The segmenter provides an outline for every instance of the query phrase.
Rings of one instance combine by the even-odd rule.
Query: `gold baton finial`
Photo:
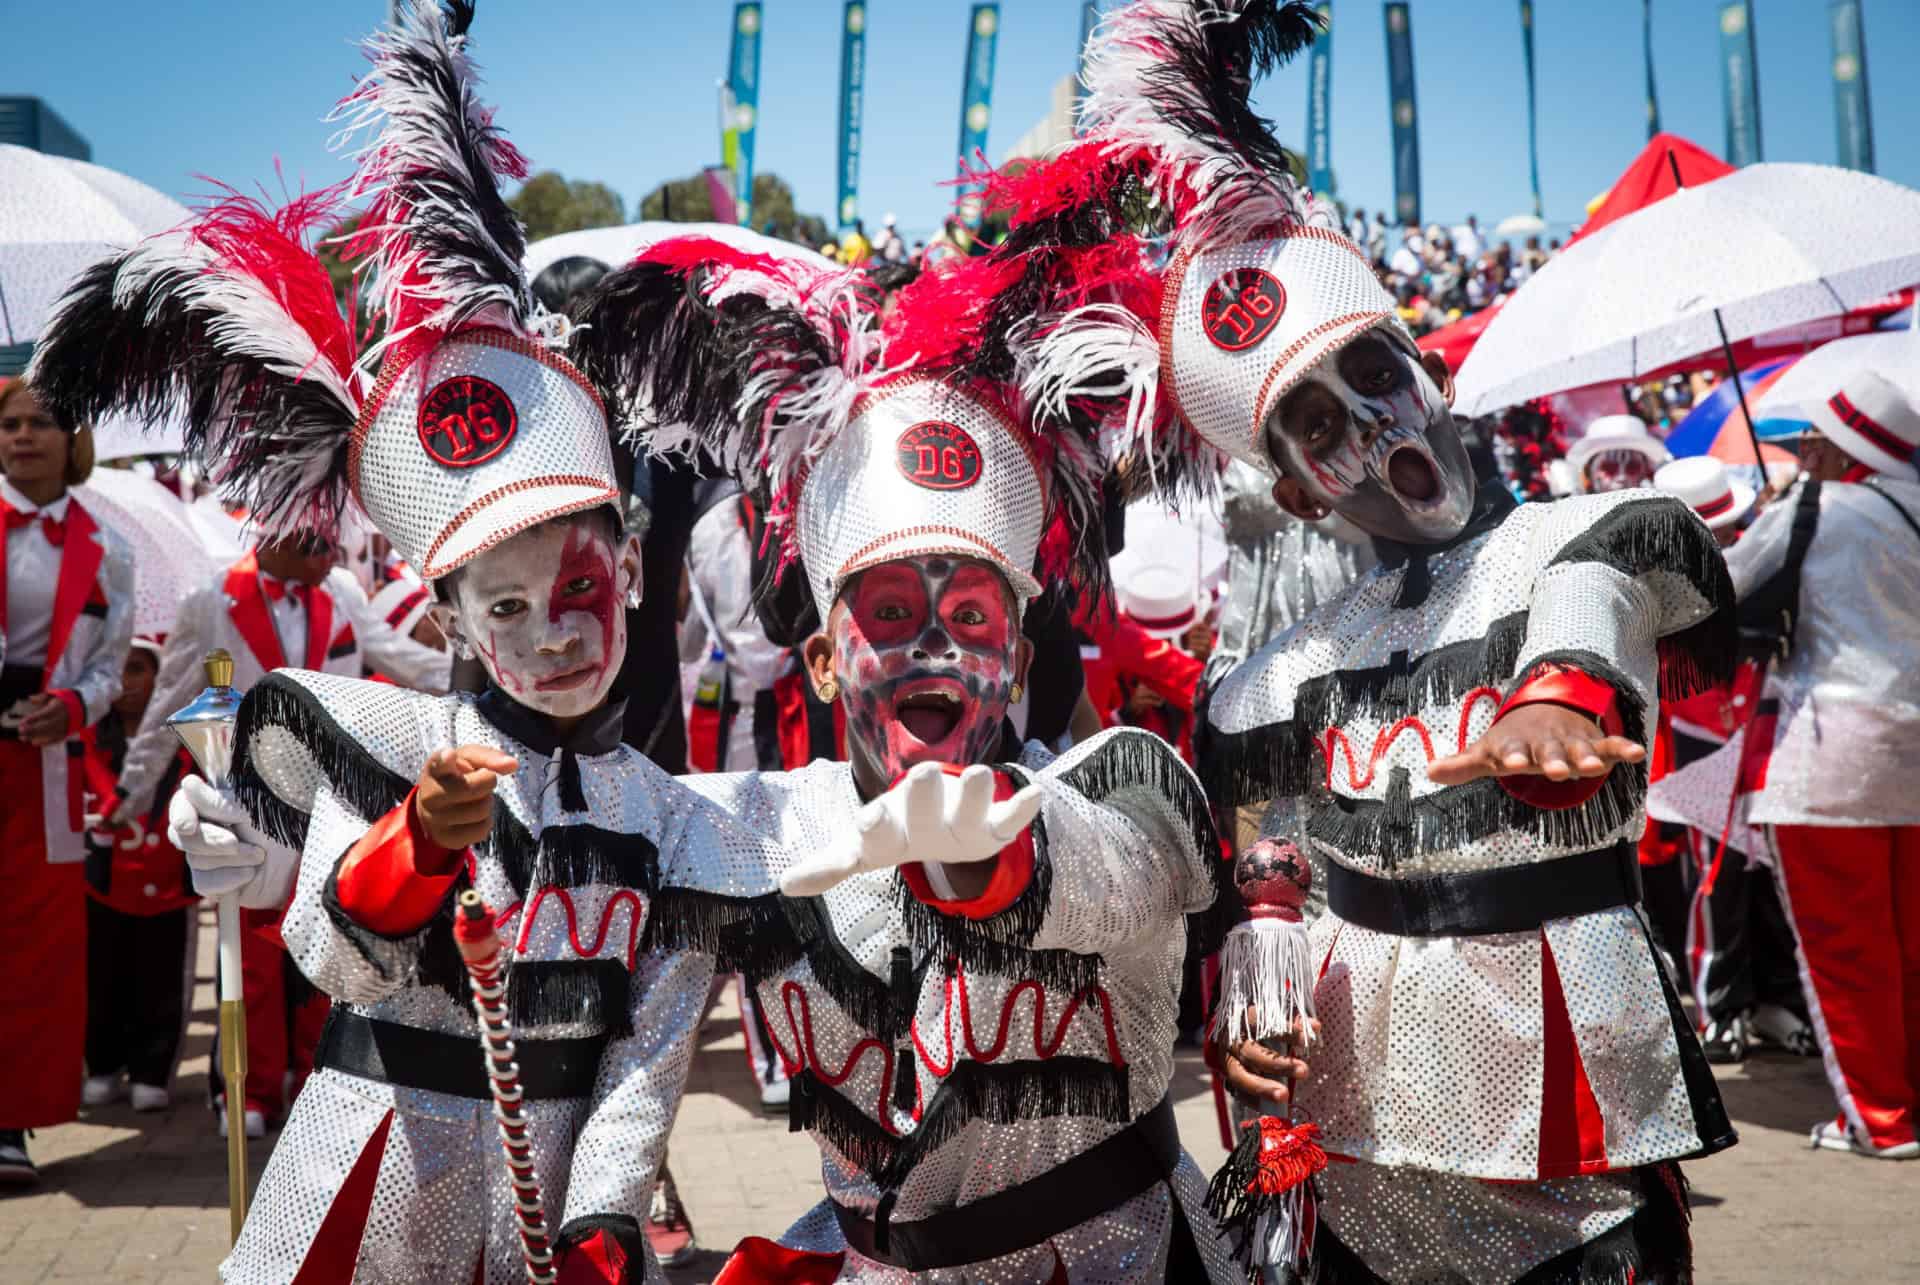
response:
[[[215,648],[206,653],[203,659],[203,667],[208,686],[223,688],[231,687],[234,669],[234,662],[228,651],[222,648]]]

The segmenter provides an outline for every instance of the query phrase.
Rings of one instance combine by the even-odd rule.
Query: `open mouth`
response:
[[[537,681],[535,685],[537,691],[548,692],[574,690],[591,682],[598,671],[598,667],[593,665],[583,665]]]
[[[1433,463],[1425,452],[1410,446],[1403,446],[1393,451],[1387,462],[1385,472],[1388,483],[1398,495],[1417,504],[1428,504],[1439,498],[1441,490],[1440,477]]]
[[[914,739],[928,746],[936,745],[948,739],[959,727],[963,713],[963,703],[959,692],[951,683],[942,682],[938,685],[919,686],[898,698],[894,705],[894,718]]]

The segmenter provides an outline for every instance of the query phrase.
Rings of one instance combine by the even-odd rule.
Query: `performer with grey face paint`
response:
[[[1419,354],[1364,255],[1288,176],[1285,157],[1245,101],[1252,75],[1298,41],[1309,7],[1236,0],[1137,0],[1109,16],[1089,51],[1082,142],[1055,163],[1069,192],[1105,163],[1117,187],[1145,187],[1172,216],[1171,256],[1156,286],[1055,319],[1031,382],[1063,400],[1109,399],[1117,422],[1174,415],[1218,451],[1268,475],[1279,507],[1302,521],[1337,515],[1372,535],[1382,562],[1231,672],[1213,692],[1201,771],[1216,807],[1272,801],[1267,833],[1325,861],[1329,909],[1311,927],[1314,1028],[1294,1024],[1272,960],[1235,933],[1215,1021],[1230,1086],[1270,1114],[1216,1180],[1211,1206],[1270,1279],[1545,1281],[1690,1280],[1684,1187],[1674,1161],[1723,1149],[1735,1140],[1691,1028],[1657,962],[1639,912],[1634,843],[1644,827],[1645,748],[1663,683],[1682,692],[1716,676],[1733,658],[1730,582],[1710,532],[1686,506],[1644,489],[1520,507],[1497,485],[1478,488],[1449,406],[1453,384],[1443,361]],[[1270,1235],[1278,1195],[1262,1140],[1313,1136],[1335,1162],[1311,1181],[1317,1214],[1292,1241]]]

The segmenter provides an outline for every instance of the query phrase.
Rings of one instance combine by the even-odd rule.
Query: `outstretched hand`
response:
[[[427,760],[415,787],[414,806],[419,823],[431,842],[448,851],[460,851],[486,840],[492,826],[492,798],[500,778],[517,770],[517,759],[489,746],[472,744],[435,751]]]
[[[1626,737],[1606,734],[1594,720],[1565,706],[1547,703],[1521,705],[1497,720],[1473,745],[1456,755],[1431,761],[1427,770],[1429,779],[1440,785],[1456,785],[1487,777],[1538,775],[1556,782],[1606,776],[1615,765],[1640,763],[1647,755],[1644,747]]]
[[[925,763],[914,766],[901,781],[856,813],[852,834],[820,854],[797,863],[781,876],[781,889],[787,896],[816,896],[857,873],[915,862],[942,864],[976,862],[991,858],[1018,838],[1038,813],[1043,799],[1037,786],[1029,786],[1003,801],[996,801],[994,769],[976,764],[953,776],[941,764]]]

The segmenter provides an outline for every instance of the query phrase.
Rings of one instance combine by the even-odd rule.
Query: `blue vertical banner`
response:
[[[1307,174],[1310,191],[1324,196],[1331,195],[1333,180],[1330,155],[1331,31],[1332,0],[1320,0],[1315,9],[1320,21],[1321,32],[1315,40],[1309,55],[1307,126]]]
[[[736,176],[736,209],[740,225],[751,224],[758,93],[761,60],[762,4],[749,0],[735,5],[730,49],[727,98],[731,120],[727,140],[727,164]]]
[[[1661,131],[1660,119],[1655,82],[1653,56],[1652,11],[1653,0],[1643,0],[1643,60],[1644,64],[1647,126],[1647,136],[1650,140]]]
[[[1834,88],[1838,164],[1866,172],[1874,172],[1874,150],[1860,0],[1833,0],[1830,10],[1833,50],[1832,75]]]
[[[959,140],[958,170],[963,176],[977,165],[976,153],[984,154],[991,120],[991,100],[1000,5],[996,3],[979,3],[972,6],[969,19],[967,60],[963,88]],[[975,183],[960,186],[962,216],[969,227],[979,227],[981,216]]]
[[[1725,126],[1725,155],[1730,164],[1738,167],[1762,161],[1762,148],[1753,15],[1750,0],[1731,0],[1720,5],[1718,12]]]
[[[1402,0],[1384,5],[1395,193],[1395,214],[1402,225],[1417,225],[1420,221],[1420,175],[1416,102],[1409,5]]]
[[[858,217],[858,195],[864,91],[864,55],[867,8],[866,0],[848,0],[844,7],[839,119],[838,190],[837,215],[840,230],[843,234],[851,229]]]
[[[1532,0],[1519,0],[1520,19],[1526,91],[1528,136],[1529,170],[1532,198],[1532,212],[1537,219],[1542,213],[1537,144],[1536,82],[1533,31],[1534,14]]]

